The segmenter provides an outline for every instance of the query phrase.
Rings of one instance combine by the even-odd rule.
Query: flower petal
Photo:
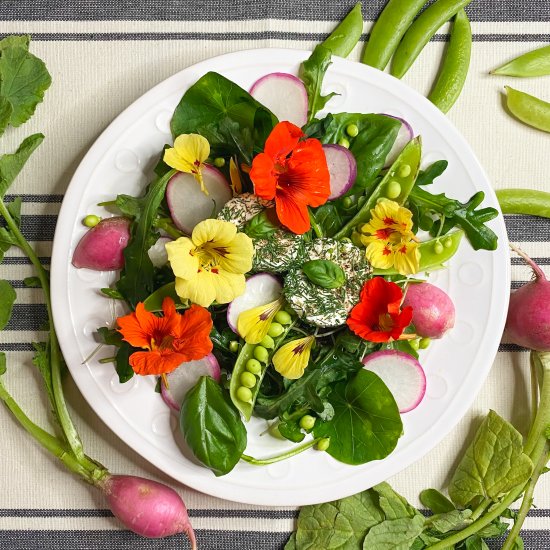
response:
[[[191,305],[191,307],[179,316],[179,322],[174,333],[175,338],[173,344],[174,350],[185,357],[185,362],[195,360],[201,359],[213,350],[213,345],[210,339],[210,334],[213,325],[212,318],[209,311],[202,307],[197,305]]]
[[[295,202],[289,194],[278,193],[275,198],[276,210],[277,216],[280,222],[291,231],[297,234],[305,234],[310,228],[310,220],[307,205]]]
[[[264,199],[271,200],[275,197],[277,183],[277,179],[274,161],[272,157],[265,153],[260,153],[254,157],[251,170],[249,175],[254,185],[254,193],[259,197]]]
[[[273,129],[267,139],[265,144],[264,151],[266,154],[273,158],[280,156],[285,158],[296,147],[300,139],[304,135],[301,129],[295,125],[287,121],[277,123]]]
[[[175,139],[173,148],[170,148],[165,151],[163,159],[166,164],[179,171],[194,174],[199,174],[202,163],[208,158],[210,151],[210,147],[208,141],[203,136],[196,134],[182,134]]]
[[[188,299],[192,302],[201,306],[207,307],[213,303],[216,298],[216,290],[211,284],[209,280],[209,273],[203,270],[201,270],[193,279],[189,280],[176,277],[175,282],[175,288],[176,292],[180,298]]]
[[[195,278],[200,267],[198,258],[192,254],[195,247],[191,239],[185,237],[181,237],[176,240],[166,243],[165,248],[167,253],[171,268],[177,278],[185,279],[189,280]]]
[[[308,364],[312,347],[315,341],[315,336],[307,336],[307,337],[291,341],[281,347],[274,355],[272,359],[274,369],[287,379],[298,379],[303,375],[304,371]]]
[[[240,314],[237,321],[237,329],[240,336],[249,344],[258,344],[267,334],[272,321],[277,312],[282,308],[282,300],[278,299],[274,301],[245,311]]]
[[[136,374],[143,375],[157,375],[169,373],[176,369],[179,365],[185,361],[185,357],[181,354],[166,350],[156,351],[136,352],[129,356],[129,363]]]
[[[211,243],[216,245],[225,246],[229,245],[235,237],[237,233],[237,228],[233,223],[221,220],[211,219],[207,219],[198,223],[193,230],[191,238],[193,243],[197,248],[207,243]]]
[[[394,265],[399,274],[406,275],[416,274],[419,269],[419,261],[420,259],[418,250],[419,244],[411,241],[407,243],[401,243],[394,247],[395,252],[394,257]]]
[[[224,270],[220,268],[216,273],[211,269],[210,280],[216,293],[216,302],[220,304],[228,303],[244,293],[246,280],[244,274],[232,273]]]
[[[251,270],[254,251],[253,240],[245,234],[238,232],[230,243],[222,250],[218,247],[212,252],[217,254],[216,259],[220,268],[226,271],[236,273],[246,273]]]
[[[369,243],[365,252],[365,257],[374,268],[381,269],[390,269],[394,264],[394,254],[393,249],[385,242],[380,240],[376,240]]]
[[[134,347],[151,349],[151,338],[156,331],[161,319],[145,309],[144,305],[141,302],[137,304],[136,311],[117,319],[117,323],[119,327],[119,331],[122,335],[124,340]]]

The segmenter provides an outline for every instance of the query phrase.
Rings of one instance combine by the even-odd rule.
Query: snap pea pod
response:
[[[464,234],[462,231],[456,231],[437,238],[422,242],[419,247],[420,256],[418,273],[433,271],[444,268],[444,262],[448,261],[457,251]],[[398,273],[394,267],[387,269],[373,269],[373,275],[394,275]]]
[[[444,23],[448,21],[459,11],[469,4],[472,0],[439,0],[430,6],[411,24],[395,52],[392,62],[391,70],[391,74],[400,78],[406,73],[425,46]]]
[[[378,200],[384,198],[392,200],[402,205],[407,198],[413,186],[419,171],[421,156],[421,138],[418,136],[409,142],[404,148],[380,182],[377,185],[365,203],[353,218],[336,234],[334,238],[339,239],[349,237],[356,226],[368,222],[371,217],[371,210],[375,207]]]
[[[362,62],[378,69],[384,70],[397,47],[401,39],[422,7],[427,3],[427,0],[390,0],[375,23],[372,29],[362,57]]]
[[[521,121],[528,125],[546,132],[550,132],[550,103],[544,101],[538,98],[523,92],[514,89],[508,86],[504,86],[507,92],[507,107],[512,114]]]
[[[464,86],[466,79],[470,63],[472,42],[472,35],[470,23],[465,11],[462,9],[456,14],[453,25],[448,46],[443,61],[440,72],[428,97],[442,112],[446,113],[451,108],[458,98]]]
[[[518,77],[532,77],[550,75],[550,46],[545,46],[529,52],[528,52],[493,70],[490,74]]]
[[[347,57],[360,39],[363,29],[363,21],[361,9],[361,2],[358,2],[322,44],[331,50],[332,54],[343,57]]]
[[[504,189],[496,191],[497,198],[504,214],[523,214],[550,218],[550,193],[542,191],[527,189]]]

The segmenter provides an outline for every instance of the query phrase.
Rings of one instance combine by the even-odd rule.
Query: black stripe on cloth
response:
[[[268,40],[309,41],[321,42],[327,37],[327,33],[311,33],[284,31],[263,30],[265,31],[235,32],[89,32],[69,33],[65,32],[49,33],[31,33],[33,41],[59,41],[63,42],[70,41],[82,42],[87,41],[177,41],[187,40],[220,41]],[[471,38],[475,42],[543,42],[550,41],[550,33],[474,33]],[[449,34],[437,34],[431,40],[437,42],[446,42],[449,38]],[[369,34],[362,34],[360,41],[365,42],[368,38]],[[14,32],[14,34],[26,34],[22,32]],[[0,39],[8,35],[0,34]]]
[[[13,307],[11,318],[4,330],[11,331],[38,331],[44,329],[44,325],[47,319],[47,312],[44,304],[20,304],[16,303]]]
[[[527,349],[522,347],[515,344],[509,343],[500,343],[499,346],[498,351],[501,352],[525,352],[530,351]]]
[[[5,265],[30,265],[31,261],[25,257],[13,257],[7,256],[3,258],[2,263]],[[51,261],[51,257],[39,257],[40,262],[44,265],[49,265]]]
[[[108,0],[44,0],[40,2],[33,0],[4,0],[0,5],[0,20],[58,20],[62,21],[77,20],[130,20],[151,21],[155,20],[198,21],[235,21],[265,19],[340,21],[355,3],[355,0],[348,0],[344,2],[320,2],[313,0],[290,1],[286,0],[242,0],[238,2],[197,2],[193,0],[122,0],[115,2]],[[547,3],[541,0],[529,2],[522,0],[474,0],[466,9],[471,21],[550,21],[550,8]],[[376,20],[387,0],[371,0],[363,3],[363,17],[368,20]]]
[[[57,215],[41,214],[37,214],[35,215],[21,215],[21,230],[25,238],[29,241],[49,241],[53,240],[54,233],[57,220]],[[5,223],[3,219],[0,219],[0,227],[5,227]]]
[[[545,265],[550,265],[550,257],[532,257],[531,259],[540,266]],[[524,260],[522,258],[518,257],[512,257],[511,260],[511,264],[514,265],[526,265]]]
[[[10,343],[0,343],[0,352],[30,352],[35,351],[31,343],[26,343],[12,342]],[[1,509],[0,511],[0,518],[1,516]]]
[[[37,203],[61,203],[65,195],[53,194],[29,194],[11,195],[7,194],[4,198],[5,203],[11,202],[13,200],[18,197],[22,200],[23,203],[28,203],[32,202]]]

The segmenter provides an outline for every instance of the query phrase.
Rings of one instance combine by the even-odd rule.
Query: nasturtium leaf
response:
[[[16,299],[16,293],[12,286],[8,281],[0,279],[0,330],[4,329],[8,323],[11,317],[13,306]]]
[[[33,134],[23,140],[15,153],[0,155],[0,199],[4,196],[8,189],[23,167],[32,153],[40,144],[45,137],[41,134]]]
[[[302,270],[308,279],[314,284],[322,288],[331,289],[337,289],[344,285],[346,281],[346,276],[342,268],[337,264],[330,260],[321,260],[319,259],[307,261],[302,264]]]
[[[339,461],[349,464],[361,464],[374,460],[385,458],[395,447],[403,429],[401,418],[394,397],[381,379],[371,371],[361,370],[349,382],[338,384],[328,398],[335,411],[333,419],[329,422],[317,422],[313,430],[315,437],[330,437],[330,444],[326,452]]]
[[[217,382],[210,377],[202,376],[197,383],[186,395],[182,405],[180,417],[180,428],[187,444],[194,455],[201,463],[212,470],[216,476],[224,475],[231,471],[239,461],[247,443],[247,433],[240,414],[231,401],[228,395]]]
[[[405,517],[398,519],[386,520],[370,529],[364,540],[363,545],[363,550],[409,550],[411,546],[421,533],[424,527],[424,519],[420,514],[413,517]]]
[[[337,501],[322,504],[302,507],[298,518],[296,536],[296,548],[303,550],[312,550],[327,549],[334,550],[356,550],[362,548],[362,542],[368,530],[384,520],[384,515],[377,503],[377,496],[371,489]]]
[[[6,98],[4,96],[0,96],[0,136],[3,134],[9,123],[13,112],[13,108],[10,101]]]
[[[6,356],[4,352],[0,352],[0,376],[6,373]]]
[[[0,95],[8,99],[13,107],[13,111],[10,120],[11,126],[18,126],[27,121],[33,114],[38,103],[42,102],[45,92],[51,84],[51,77],[45,66],[44,62],[29,52],[27,48],[12,43],[9,47],[3,48],[0,52]]]
[[[505,493],[528,480],[533,468],[532,460],[523,452],[521,434],[509,423],[502,418],[495,412],[491,410],[479,428],[472,443],[466,451],[454,474],[449,487],[449,494],[453,502],[459,507],[467,507],[480,497],[496,501]]]

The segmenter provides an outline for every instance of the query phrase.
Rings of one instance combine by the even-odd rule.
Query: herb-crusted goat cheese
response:
[[[248,221],[265,209],[273,205],[273,201],[265,200],[258,197],[250,193],[244,193],[228,201],[216,217],[218,219],[230,222],[236,225],[240,231]]]
[[[329,260],[340,266],[346,275],[346,281],[344,285],[335,289],[322,288],[309,280],[303,272],[299,265],[292,266],[284,278],[284,295],[289,304],[303,320],[320,327],[335,327],[344,324],[350,311],[359,300],[359,294],[364,282],[372,271],[370,264],[365,259],[364,252],[349,242],[341,242],[334,239],[325,238],[315,240],[306,244],[304,248],[303,261],[314,260]]]

